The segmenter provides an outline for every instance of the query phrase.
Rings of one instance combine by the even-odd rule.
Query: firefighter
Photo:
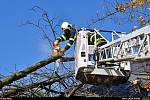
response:
[[[71,47],[74,42],[76,38],[76,33],[77,33],[76,29],[72,27],[72,25],[68,22],[63,22],[61,26],[61,28],[64,32],[64,34],[63,34],[59,37],[53,42],[54,48],[56,45],[57,47],[59,43],[63,41],[69,40],[70,41],[66,44],[65,48],[63,48],[59,51],[62,53],[63,53]]]
[[[107,43],[105,39],[103,39],[100,35],[93,33],[95,32],[92,32],[88,33],[88,45],[95,45],[95,42],[97,47],[98,47],[103,45]],[[89,55],[89,60],[93,60],[92,59],[96,61],[99,59],[99,55],[97,49],[94,51],[94,56],[93,54]],[[96,42],[95,40],[96,38]],[[95,36],[96,36],[96,37],[95,38]]]
[[[106,40],[99,35],[97,33],[96,38],[96,44],[97,46],[101,46],[107,43]],[[92,34],[93,33],[89,34],[89,44],[94,45],[95,38],[95,34],[94,33]]]

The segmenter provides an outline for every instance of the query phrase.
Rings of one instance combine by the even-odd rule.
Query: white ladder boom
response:
[[[109,43],[97,48],[98,52],[98,56],[99,56],[98,62],[117,61],[115,62],[126,61],[142,61],[149,60],[150,58],[150,25],[148,25],[142,28],[132,32],[113,41]]]

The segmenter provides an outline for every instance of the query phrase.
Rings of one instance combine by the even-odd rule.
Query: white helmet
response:
[[[73,26],[71,24],[67,22],[63,22],[61,26],[61,27],[63,30],[68,29],[69,29]]]

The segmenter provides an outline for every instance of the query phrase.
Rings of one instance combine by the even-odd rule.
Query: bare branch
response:
[[[76,87],[72,89],[74,90],[70,91],[70,93],[66,96],[68,97],[73,96],[77,90],[83,86],[85,84],[80,84]]]
[[[32,72],[36,71],[38,69],[50,63],[55,61],[56,60],[62,57],[63,55],[64,54],[61,54],[57,55],[53,57],[49,58],[45,60],[43,60],[33,65],[28,67],[24,70],[13,74],[3,79],[0,84],[0,88],[1,90],[3,86],[4,88],[4,86],[12,83],[12,82],[24,77],[25,77]]]
[[[136,17],[137,15],[137,19],[140,15],[141,17],[141,14],[145,16],[146,17],[150,16],[149,15],[147,12],[143,12],[149,7],[147,6],[150,2],[149,1],[141,2],[138,1],[138,0],[134,2],[132,1],[127,1],[125,0],[121,1],[115,0],[114,2],[112,1],[106,1],[105,4],[107,3],[108,4],[112,2],[113,2],[113,4],[111,7],[115,8],[114,9],[114,11],[106,11],[109,13],[104,16],[100,18],[101,17],[94,19],[92,19],[92,24],[94,24],[100,21],[105,20],[105,19],[110,17],[111,16],[115,15],[117,13],[121,13],[126,16],[128,16],[128,19],[133,15],[134,12],[138,13],[139,14],[134,14]],[[145,6],[146,7],[144,11],[141,11],[142,8],[143,10]],[[114,5],[116,5],[115,7],[112,6]],[[110,7],[107,8],[110,9]],[[128,23],[129,20],[127,20]],[[91,25],[90,23],[89,27]],[[106,4],[105,6],[107,6]],[[128,11],[130,12],[127,12]]]
[[[54,28],[52,24],[53,22],[54,21],[50,20],[47,13],[44,14],[46,19],[45,21],[48,22],[49,25],[52,31],[53,35],[56,41],[56,37]]]
[[[92,22],[93,24],[97,22],[105,19],[108,18],[108,17],[113,15],[117,13],[119,11],[115,11],[115,12],[110,13],[105,16],[101,18],[96,19],[94,20],[93,18]]]
[[[41,88],[54,83],[56,82],[60,82],[59,81],[64,79],[65,78],[72,77],[73,73],[72,71],[71,73],[69,73],[65,74],[60,77],[51,77],[50,79],[40,82],[35,83],[28,85],[20,87],[15,88],[11,91],[4,93],[3,94],[4,97],[13,96],[17,94],[19,93],[17,92],[22,92],[27,90],[30,89],[36,88],[40,86]],[[62,94],[64,92],[59,92],[52,89],[47,90],[50,92],[58,93]]]

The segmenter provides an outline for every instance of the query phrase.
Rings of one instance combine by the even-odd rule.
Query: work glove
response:
[[[64,48],[60,50],[60,54],[61,52],[64,56],[64,52],[66,51]]]
[[[58,45],[58,41],[57,39],[54,43],[53,41],[53,46],[57,46]]]

